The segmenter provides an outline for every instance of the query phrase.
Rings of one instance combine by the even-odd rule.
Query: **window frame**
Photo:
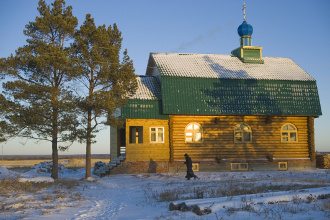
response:
[[[150,143],[155,144],[160,143],[164,143],[165,141],[165,129],[164,127],[149,127],[150,136],[149,141],[150,139]],[[162,133],[162,141],[160,141],[159,142],[158,137],[159,132],[158,129],[161,128],[164,130],[160,133]],[[152,141],[152,134],[155,133],[156,141]],[[154,128],[155,130],[156,131],[151,131],[153,130],[150,130]]]
[[[199,172],[199,167],[200,163],[192,163],[192,170],[195,172]]]
[[[243,122],[244,123],[240,123],[235,126],[234,131],[234,143],[252,143],[252,131],[251,127],[247,124]],[[249,131],[250,132],[246,132],[243,130],[236,130],[236,128],[241,126],[242,124],[248,127]],[[237,135],[236,137],[236,132],[240,132],[243,134],[241,135],[242,141],[239,141],[236,139]],[[249,133],[250,135],[250,139],[249,141],[245,141],[244,138],[244,133]]]
[[[129,126],[129,144],[143,144],[143,126]],[[135,134],[131,133],[134,131],[132,130],[135,130]],[[137,142],[135,141],[138,140]]]
[[[249,164],[247,163],[231,163],[231,171],[248,171],[249,169]],[[238,169],[233,168],[233,165],[238,165]],[[242,165],[245,165],[246,167],[247,168],[243,168]]]
[[[298,141],[298,130],[296,126],[294,124],[290,123],[288,123],[284,124],[281,128],[280,133],[281,139],[281,143],[297,143]],[[290,125],[294,127],[296,129],[294,130],[283,130],[283,129],[286,125]],[[293,140],[290,140],[291,133],[295,133],[296,140],[292,141]],[[283,137],[287,137],[288,139],[287,141],[283,140]],[[287,136],[284,136],[283,133],[288,133]]]
[[[283,162],[278,162],[278,170],[281,171],[287,171],[288,169],[288,162],[284,162],[282,161]],[[281,168],[281,165],[285,165],[284,169],[282,166]]]
[[[203,130],[202,126],[199,123],[193,122],[189,123],[185,128],[184,134],[185,142],[185,143],[189,143],[194,144],[203,143]],[[192,141],[187,141],[187,133],[192,133],[191,137],[192,139]],[[200,141],[195,141],[195,139],[196,133],[200,133]],[[193,126],[193,130],[187,129],[191,124]],[[199,130],[195,130],[194,127],[196,124],[199,128]],[[188,137],[190,137],[189,135]]]

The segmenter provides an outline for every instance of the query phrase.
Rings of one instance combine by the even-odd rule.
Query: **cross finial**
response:
[[[245,3],[243,3],[243,7],[242,11],[244,11],[243,15],[244,13],[244,22],[245,20],[245,15],[246,17],[245,12],[245,7],[246,9]]]

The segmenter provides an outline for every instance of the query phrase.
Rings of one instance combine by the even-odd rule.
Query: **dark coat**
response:
[[[192,169],[192,162],[191,158],[187,155],[185,155],[185,159],[186,161],[185,163],[187,167],[187,173],[186,178],[195,177],[194,173]]]
[[[192,160],[191,159],[188,155],[186,156],[185,157],[186,162],[185,163],[187,167],[187,169],[192,169]]]

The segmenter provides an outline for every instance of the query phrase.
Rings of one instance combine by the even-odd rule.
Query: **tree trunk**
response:
[[[51,177],[54,179],[58,179],[58,155],[57,142],[57,138],[53,138],[52,143],[52,159],[53,163],[52,168],[52,173]]]
[[[51,177],[54,179],[58,179],[58,150],[57,146],[58,130],[57,119],[58,121],[58,111],[56,107],[54,107],[53,110],[53,120],[52,137],[52,163],[53,161],[52,169],[52,173]]]
[[[92,114],[91,110],[88,110],[88,117],[87,132],[86,149],[86,178],[90,177],[91,175],[91,135],[92,131],[91,124],[91,118]]]

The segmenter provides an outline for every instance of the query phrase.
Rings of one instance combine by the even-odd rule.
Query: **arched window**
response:
[[[298,138],[297,132],[297,128],[293,124],[287,123],[288,124],[283,125],[281,129],[281,142],[296,142]]]
[[[249,125],[245,124],[246,123],[241,123],[236,126],[234,130],[234,142],[236,143],[240,143],[251,142],[252,140],[252,131]]]
[[[188,143],[198,143],[202,142],[202,128],[199,124],[195,123],[191,123],[187,125],[185,129],[185,142]]]

